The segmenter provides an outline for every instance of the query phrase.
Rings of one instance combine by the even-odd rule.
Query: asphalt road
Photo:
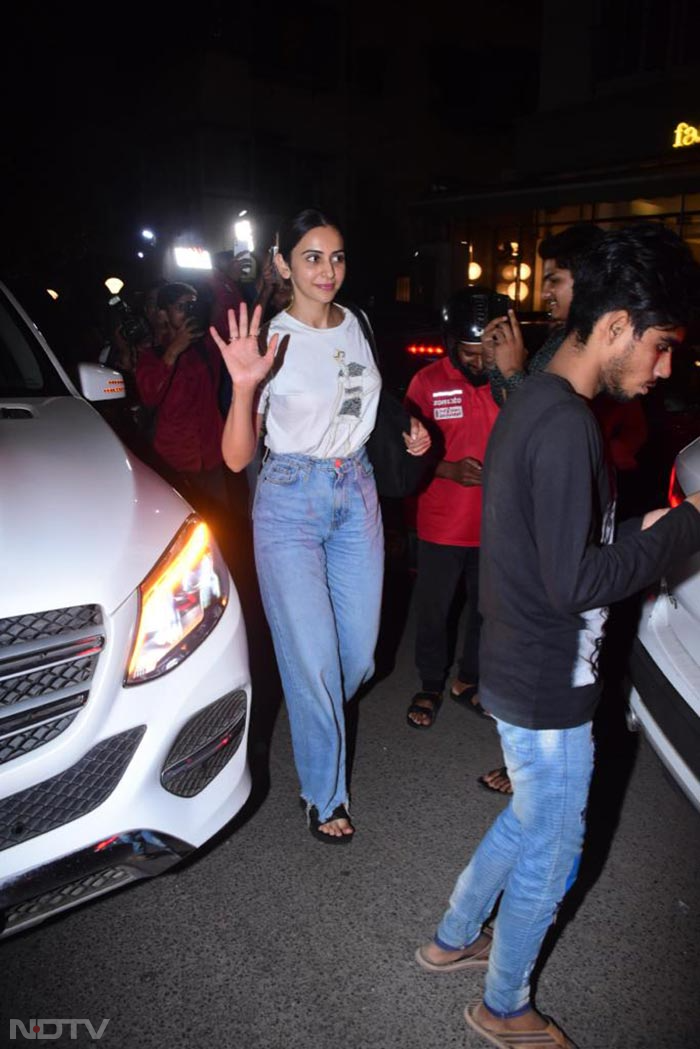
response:
[[[390,574],[377,681],[359,703],[352,794],[357,837],[348,848],[327,847],[309,836],[299,807],[287,724],[259,612],[249,591],[246,596],[253,653],[256,713],[251,753],[256,789],[242,816],[193,862],[172,873],[106,897],[0,945],[2,1029],[7,1035],[7,1017],[80,1017],[110,1021],[99,1043],[105,1049],[336,1049],[444,1049],[485,1045],[463,1023],[463,1007],[481,993],[479,974],[428,975],[413,962],[414,948],[431,936],[459,871],[504,801],[478,787],[475,776],[500,762],[495,727],[447,700],[430,732],[411,731],[405,724],[405,709],[414,687],[410,576]],[[598,719],[598,766],[592,791],[587,848],[581,876],[548,940],[536,973],[537,1006],[556,1017],[581,1049],[687,1049],[698,1044],[700,969],[700,817],[665,777],[648,744],[622,730],[618,692],[610,690]],[[76,1041],[65,1035],[55,1046],[97,1045],[80,1027]]]

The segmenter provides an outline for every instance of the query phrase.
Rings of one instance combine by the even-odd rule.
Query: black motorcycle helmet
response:
[[[448,356],[453,366],[465,376],[473,386],[482,386],[489,381],[488,375],[474,359],[464,358],[459,349],[460,343],[479,346],[484,329],[490,320],[505,315],[512,304],[509,298],[486,287],[477,285],[463,288],[451,295],[442,309],[443,331],[443,339]],[[476,358],[480,358],[480,349],[474,353]]]
[[[455,342],[479,343],[484,329],[489,321],[500,316],[505,316],[512,303],[508,296],[495,292],[484,286],[475,285],[463,288],[451,295],[442,309],[443,329],[448,350]]]

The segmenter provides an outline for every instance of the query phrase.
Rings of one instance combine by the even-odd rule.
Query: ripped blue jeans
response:
[[[258,478],[253,510],[255,559],[262,600],[271,633],[287,707],[301,795],[325,819],[340,804],[348,804],[344,704],[374,672],[374,653],[379,629],[384,563],[383,528],[372,467],[363,449],[348,459],[319,459],[293,454],[268,454]]]
[[[446,949],[460,949],[475,941],[501,894],[485,986],[484,1001],[489,1010],[502,1017],[511,1017],[527,1010],[530,1004],[530,976],[548,928],[552,923],[561,900],[576,879],[585,830],[585,813],[593,765],[592,723],[569,729],[531,730],[496,721],[513,790],[511,801],[492,825],[456,883],[447,910],[438,927],[434,942]]]

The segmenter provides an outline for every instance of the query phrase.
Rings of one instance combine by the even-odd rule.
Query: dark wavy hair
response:
[[[551,234],[543,239],[538,247],[538,254],[542,260],[554,259],[557,267],[571,271],[575,279],[579,259],[596,244],[600,241],[604,233],[601,228],[590,223],[578,223],[556,234]]]
[[[650,327],[668,328],[687,325],[696,317],[700,303],[700,268],[689,248],[678,235],[661,224],[651,221],[605,232],[594,246],[582,256],[577,265],[572,302],[566,327],[566,333],[574,332],[580,341],[586,342],[599,318],[616,309],[629,312],[636,337],[640,337]]]
[[[314,208],[308,208],[303,210],[282,226],[279,239],[279,253],[288,263],[292,252],[297,243],[311,230],[318,227],[332,227],[342,233],[339,224],[332,218]]]

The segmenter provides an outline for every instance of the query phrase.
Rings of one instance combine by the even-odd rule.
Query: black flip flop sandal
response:
[[[412,699],[406,715],[407,724],[413,728],[423,730],[431,728],[436,720],[442,701],[442,693],[438,693],[422,691],[415,694]],[[427,724],[422,724],[415,721],[409,716],[413,713],[417,713],[426,716],[430,719]],[[430,700],[432,703],[432,707],[428,707],[424,706],[418,702],[420,700]]]
[[[487,718],[493,720],[492,716],[486,711],[479,701],[472,702],[473,698],[477,695],[479,686],[476,684],[468,687],[460,693],[456,693],[453,689],[450,689],[450,697],[458,704],[464,708],[470,710],[478,716],[483,718]]]
[[[345,805],[340,803],[326,819],[320,820],[317,808],[311,805],[308,811],[307,816],[309,831],[316,839],[328,844],[349,844],[353,838],[355,829]],[[320,825],[344,818],[353,830],[352,834],[331,835],[320,830]]]

